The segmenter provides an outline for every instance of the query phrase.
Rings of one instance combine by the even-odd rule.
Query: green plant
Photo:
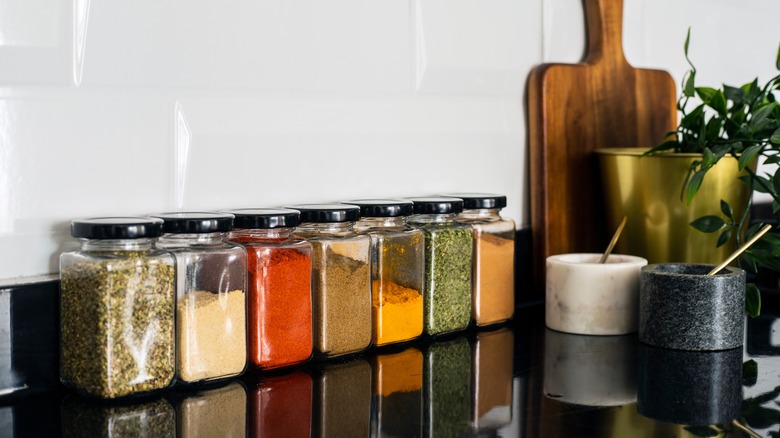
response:
[[[776,100],[775,91],[780,89],[780,75],[774,77],[765,84],[760,86],[757,78],[739,87],[723,85],[721,89],[696,85],[696,69],[688,56],[690,33],[689,28],[684,47],[685,57],[691,68],[683,78],[681,95],[676,105],[681,117],[677,130],[667,133],[667,140],[646,153],[650,154],[665,151],[702,153],[702,159],[694,162],[689,171],[683,185],[681,197],[690,203],[698,191],[708,171],[723,157],[729,155],[738,158],[738,169],[746,171],[746,176],[740,178],[751,193],[755,191],[770,194],[773,200],[773,212],[777,218],[780,210],[780,173],[758,175],[751,165],[761,156],[766,164],[780,164],[780,105]],[[763,224],[758,224],[748,227],[748,214],[751,204],[749,200],[745,211],[734,212],[729,204],[721,200],[721,215],[709,215],[698,218],[690,225],[701,231],[709,233],[721,232],[716,245],[723,246],[735,235],[737,244],[755,234]],[[769,232],[740,257],[740,266],[755,274],[760,267],[780,272],[780,236]],[[746,312],[753,317],[760,313],[760,295],[758,287],[751,283],[747,287]],[[780,71],[780,49],[775,65]],[[691,111],[690,108],[697,98],[701,101]]]

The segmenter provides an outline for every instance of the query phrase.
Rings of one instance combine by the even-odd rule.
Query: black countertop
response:
[[[197,436],[415,436],[588,437],[716,436],[725,430],[732,436],[748,436],[732,420],[755,431],[760,436],[780,436],[780,312],[765,308],[762,317],[747,320],[746,341],[743,349],[709,353],[695,353],[659,349],[639,344],[635,335],[599,337],[558,333],[545,328],[542,305],[520,309],[512,323],[488,330],[472,330],[455,337],[433,341],[420,341],[391,348],[375,349],[347,361],[315,363],[282,372],[248,375],[215,386],[172,389],[157,396],[114,403],[88,401],[61,388],[0,400],[0,437],[86,436]]]

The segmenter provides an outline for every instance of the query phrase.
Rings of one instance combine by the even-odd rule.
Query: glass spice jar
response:
[[[240,246],[226,241],[227,234],[233,227],[233,215],[227,214],[192,212],[179,212],[153,215],[164,221],[163,228],[165,234],[158,241],[158,246],[173,252],[176,262],[176,377],[179,382],[192,383],[236,376],[244,370],[246,362],[246,272],[247,260],[246,251]]]
[[[170,252],[154,248],[153,244],[162,233],[162,219],[121,217],[74,220],[71,224],[71,235],[81,240],[81,250],[63,253],[60,258],[61,293],[60,298],[61,352],[60,377],[64,384],[86,395],[109,399],[162,389],[170,385],[174,376],[174,290],[175,278],[174,259]]]
[[[273,369],[303,363],[311,357],[313,349],[311,287],[311,244],[290,234],[300,221],[300,212],[288,209],[241,209],[229,211],[235,215],[235,228],[230,235],[230,240],[243,245],[249,254],[248,327],[248,362],[250,367],[258,369]]]
[[[423,323],[423,276],[424,266],[423,235],[422,231],[409,227],[406,222],[406,217],[412,213],[413,205],[410,201],[377,199],[348,201],[345,203],[359,206],[361,215],[354,228],[357,233],[370,235],[371,241],[372,309],[373,330],[372,341],[373,345],[380,346],[409,340],[421,336]]]
[[[485,326],[502,322],[511,319],[514,313],[515,303],[514,278],[515,221],[500,216],[499,211],[506,206],[506,197],[501,195],[477,193],[446,194],[464,201],[464,210],[458,215],[456,220],[472,227],[474,240],[473,263],[472,273],[473,277],[472,317],[477,326]]]
[[[354,223],[361,216],[358,206],[339,204],[309,204],[289,207],[301,211],[301,223],[293,234],[310,242],[313,248],[312,261],[312,279],[314,355],[321,358],[329,358],[363,351],[370,345],[372,332],[371,311],[370,240],[369,236],[356,234],[353,230]]]
[[[456,215],[462,211],[463,201],[459,199],[442,197],[412,198],[414,214],[407,219],[408,223],[424,233],[425,271],[424,296],[424,333],[433,336],[454,332],[467,328],[471,318],[472,276],[472,232],[470,226],[456,222]]]

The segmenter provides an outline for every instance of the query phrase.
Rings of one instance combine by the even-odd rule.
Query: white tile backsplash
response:
[[[529,69],[542,62],[579,62],[585,47],[582,0],[478,1],[468,0],[399,0],[315,2],[142,0],[127,2],[101,2],[89,0],[0,0],[0,197],[0,280],[56,272],[59,251],[71,244],[67,223],[73,218],[101,215],[140,214],[176,209],[210,209],[339,200],[356,197],[421,195],[447,191],[492,191],[507,194],[510,203],[504,212],[522,227],[529,227],[525,89]],[[690,51],[705,82],[730,82],[770,76],[779,35],[773,20],[780,12],[777,1],[625,0],[625,56],[636,66],[668,69],[678,80],[686,69],[681,47],[688,25],[695,29]]]

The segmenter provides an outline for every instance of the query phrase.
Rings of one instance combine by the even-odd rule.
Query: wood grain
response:
[[[610,239],[603,218],[603,207],[595,149],[610,147],[651,147],[662,141],[665,134],[676,127],[676,93],[673,78],[665,71],[633,68],[625,58],[622,46],[623,0],[583,0],[586,20],[588,46],[584,61],[578,64],[543,64],[532,70],[528,84],[529,140],[531,191],[531,217],[533,238],[535,285],[544,290],[545,258],[550,255],[577,252],[602,252]]]

